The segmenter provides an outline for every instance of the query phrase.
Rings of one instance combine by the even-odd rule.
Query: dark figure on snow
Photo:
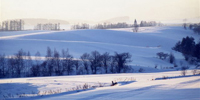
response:
[[[113,82],[113,80],[111,86],[113,86],[117,84],[117,82]]]

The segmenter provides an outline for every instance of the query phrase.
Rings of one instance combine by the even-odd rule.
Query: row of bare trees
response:
[[[134,29],[135,31],[136,32],[137,32],[139,27],[148,27],[159,26],[163,26],[163,24],[159,22],[160,23],[158,23],[154,21],[148,21],[150,22],[145,21],[141,21],[141,23],[139,24],[137,24],[137,21],[136,18],[133,24],[129,24],[125,22],[117,23],[113,24],[115,23],[109,23],[97,24],[93,26],[90,26],[90,25],[86,23],[73,25],[71,28],[72,29],[91,29],[89,28],[94,29],[104,29],[119,28],[129,28],[133,27],[138,29]]]
[[[71,27],[71,29],[89,29],[89,27],[90,29],[89,24],[85,23],[81,24],[79,24],[73,25]]]
[[[160,22],[157,23],[156,21],[148,21],[150,22],[145,21],[141,21],[139,26],[141,27],[145,27],[158,26],[163,26],[165,25]]]
[[[98,24],[93,27],[95,29],[105,29],[118,28],[129,28],[133,26],[132,24],[128,24],[124,22],[122,23],[118,23],[114,24],[112,23],[108,23]]]
[[[115,52],[114,55],[111,55],[107,52],[106,52],[102,54],[97,51],[93,51],[90,53],[85,53],[81,55],[79,59],[75,59],[69,52],[68,50],[62,50],[60,54],[56,49],[52,50],[48,47],[47,49],[47,53],[45,57],[45,59],[40,59],[42,58],[39,52],[35,53],[34,59],[31,57],[29,52],[24,52],[23,50],[19,50],[15,55],[10,57],[6,57],[5,55],[0,55],[0,76],[1,78],[8,77],[16,77],[45,76],[69,75],[92,74],[115,73],[119,73],[123,72],[123,73],[127,72],[131,72],[134,70],[127,64],[131,62],[131,55],[128,53],[119,53]]]
[[[14,56],[8,57],[7,57],[4,55],[0,55],[0,77],[15,77],[28,76],[29,73],[28,72],[31,65],[32,67],[32,61],[30,55],[30,54],[28,51],[27,53],[22,50],[19,50],[18,53],[17,52]]]
[[[98,24],[90,27],[90,25],[86,23],[73,25],[71,28],[72,29],[91,29],[89,28],[94,29],[102,29],[117,28],[127,28],[131,27],[131,24],[128,24],[124,22],[122,23],[118,23],[114,24],[112,23],[108,23]]]
[[[11,20],[3,21],[1,25],[0,26],[0,31],[19,31],[24,30],[24,21],[20,19],[16,20]]]
[[[53,24],[51,23],[48,23],[44,24],[37,24],[34,28],[34,30],[60,30],[60,23]]]

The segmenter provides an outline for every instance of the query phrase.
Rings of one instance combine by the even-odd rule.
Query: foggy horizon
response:
[[[36,18],[47,19],[56,19],[68,21],[78,20],[82,21],[97,22],[108,20],[114,18],[123,17],[127,16],[131,22],[135,19],[139,20],[154,21],[168,21],[188,19],[199,19],[200,17],[199,2],[200,4],[199,0],[143,0],[123,0],[125,1],[119,0],[112,1],[110,0],[83,0],[85,1],[77,0],[41,0],[43,1],[37,0],[19,0],[15,1],[11,0],[1,0],[0,3],[1,13],[0,17],[0,21],[12,19],[24,19],[31,18],[38,19]]]

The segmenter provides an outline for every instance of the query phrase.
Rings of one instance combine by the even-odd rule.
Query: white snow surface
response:
[[[70,53],[76,58],[78,58],[84,53],[89,53],[92,51],[96,50],[101,53],[108,52],[112,54],[115,52],[121,53],[124,52],[129,52],[132,56],[132,61],[131,65],[135,66],[152,67],[156,65],[161,68],[162,67],[173,67],[173,64],[171,64],[166,61],[161,60],[156,57],[156,53],[160,52],[169,53],[171,52],[175,54],[177,65],[181,60],[185,65],[189,65],[183,60],[183,57],[181,53],[173,51],[171,48],[174,47],[175,43],[182,39],[183,37],[190,36],[194,37],[197,42],[200,38],[200,35],[195,34],[190,30],[186,30],[181,27],[141,27],[138,33],[134,33],[131,28],[114,29],[104,30],[96,29],[88,30],[54,31],[24,31],[16,32],[12,31],[8,32],[0,32],[0,54],[4,54],[8,56],[10,55],[14,55],[18,50],[22,49],[27,52],[28,50],[33,57],[38,50],[43,58],[46,54],[46,50],[48,46],[49,47],[54,50],[55,49],[61,52],[62,49],[69,49]]]
[[[0,81],[0,99],[4,99],[3,95],[8,95],[9,93],[15,97],[10,99],[23,100],[67,100],[65,99],[72,100],[129,100],[185,100],[200,100],[200,76],[190,76],[192,71],[188,70],[186,77],[180,77],[163,80],[153,80],[157,78],[161,78],[164,76],[168,77],[179,76],[181,72],[179,71],[164,72],[152,73],[142,73],[120,74],[113,74],[91,75],[65,76],[47,77],[20,78],[2,79]],[[105,84],[105,87],[93,88],[88,90],[80,91],[67,91],[70,89],[79,85],[82,85],[86,83],[93,86],[99,83]],[[41,93],[45,91],[51,91],[61,90],[61,93],[48,95],[38,96],[36,95],[32,96],[40,91]],[[127,82],[121,85],[125,80],[131,78],[135,79],[135,81]],[[119,84],[115,86],[110,86],[111,82],[116,80]],[[17,97],[17,94],[23,94],[24,92],[29,97]]]

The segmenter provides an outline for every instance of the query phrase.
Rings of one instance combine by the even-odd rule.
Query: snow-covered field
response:
[[[79,58],[85,52],[89,53],[95,50],[99,51],[100,53],[109,52],[112,54],[115,52],[129,52],[132,56],[132,60],[131,64],[135,70],[139,66],[145,68],[147,73],[114,74],[90,75],[67,76],[45,77],[21,78],[0,79],[0,99],[18,97],[14,99],[26,99],[30,100],[34,99],[67,100],[65,99],[74,100],[145,100],[200,100],[200,76],[193,76],[181,77],[164,80],[155,80],[156,78],[182,75],[180,71],[172,71],[164,72],[167,70],[158,70],[154,68],[156,64],[159,68],[164,67],[174,67],[166,60],[161,60],[156,57],[156,53],[161,52],[168,53],[173,52],[175,56],[178,65],[182,62],[186,66],[194,67],[193,66],[184,61],[182,54],[171,49],[176,43],[184,37],[189,36],[193,36],[197,42],[200,38],[200,35],[195,34],[190,30],[185,30],[181,27],[150,27],[146,28],[140,28],[140,32],[136,33],[132,32],[132,29],[128,28],[123,29],[101,30],[82,30],[60,31],[31,31],[9,32],[0,32],[0,54],[11,55],[15,54],[18,50],[22,49],[30,52],[33,57],[38,50],[44,58],[47,47],[60,51],[63,49],[69,49],[69,51],[75,58]],[[92,88],[88,90],[80,91],[73,91],[79,86],[83,86],[85,83],[91,86],[99,86],[103,85],[105,87],[96,88]],[[112,80],[120,83],[115,86],[110,86]],[[34,97],[22,98],[19,96],[34,96]],[[191,70],[187,71],[187,75],[192,75]],[[122,82],[127,80],[132,80],[129,82]],[[47,96],[43,96],[43,94],[51,94]]]
[[[19,98],[14,98],[21,100],[25,99],[30,100],[38,99],[43,100],[67,100],[65,99],[74,100],[131,100],[187,100],[200,100],[200,76],[193,76],[173,78],[164,80],[154,80],[158,78],[182,75],[180,71],[172,71],[170,72],[148,73],[143,73],[121,74],[113,74],[91,75],[67,76],[48,77],[30,78],[23,78],[1,79],[0,82],[0,98],[3,99],[3,95],[6,96],[10,95]],[[75,88],[80,85],[82,86],[86,83],[92,86],[97,86],[101,83],[106,87],[92,88],[88,90],[81,91],[71,90]],[[49,91],[58,91],[62,93],[47,95],[43,96],[42,94],[49,93]],[[116,81],[120,83],[115,86],[110,86],[111,81]],[[21,95],[23,96],[23,93],[25,93],[25,96],[35,96],[35,97],[18,97]],[[192,75],[191,71],[187,70],[187,75]],[[125,82],[130,79],[133,81]]]

